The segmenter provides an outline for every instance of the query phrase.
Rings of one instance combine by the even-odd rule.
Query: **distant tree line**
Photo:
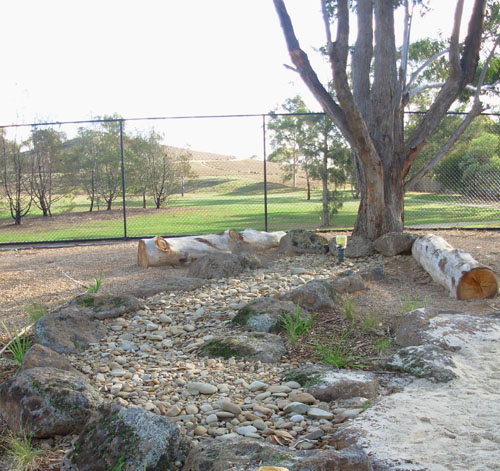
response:
[[[8,138],[4,129],[0,129],[0,202],[7,207],[16,225],[34,208],[38,208],[44,217],[52,216],[54,205],[61,198],[73,198],[77,195],[86,195],[90,212],[102,209],[111,210],[115,201],[120,198],[122,191],[120,135],[120,122],[118,116],[113,116],[87,127],[80,127],[75,137],[68,139],[66,134],[51,127],[33,126],[28,138],[20,142]],[[190,164],[190,153],[162,145],[163,136],[153,130],[147,133],[129,134],[123,126],[124,156],[127,195],[141,196],[143,209],[149,200],[157,210],[166,205],[170,196],[179,188],[181,177],[194,177]]]

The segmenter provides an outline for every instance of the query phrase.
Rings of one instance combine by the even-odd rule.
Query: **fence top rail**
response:
[[[25,123],[10,124],[0,125],[0,129],[9,128],[33,127],[42,126],[58,126],[72,124],[90,124],[112,122],[139,121],[181,120],[194,119],[211,119],[263,117],[298,116],[321,116],[326,114],[323,112],[310,112],[280,113],[269,112],[267,113],[243,114],[210,115],[167,116],[145,117],[117,118],[100,118],[84,120],[55,121],[49,122]],[[481,116],[500,116],[500,113],[488,112],[482,112]],[[407,111],[406,114],[424,114],[428,111]],[[448,112],[447,115],[465,115],[468,113],[460,112]]]
[[[4,128],[17,127],[56,126],[54,125],[77,124],[88,124],[110,122],[139,121],[166,120],[197,119],[232,118],[263,117],[292,116],[321,116],[326,113],[319,112],[275,113],[242,114],[212,115],[197,115],[175,116],[138,117],[124,118],[105,118],[82,120],[60,121],[29,123],[24,123],[0,125],[0,129]]]

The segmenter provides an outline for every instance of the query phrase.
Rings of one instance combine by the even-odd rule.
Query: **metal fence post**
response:
[[[264,183],[264,209],[265,229],[266,233],[268,230],[268,218],[267,195],[267,162],[266,139],[266,115],[262,115],[263,131],[263,161]]]
[[[126,198],[125,181],[124,158],[124,154],[123,131],[123,120],[119,120],[120,140],[120,147],[121,169],[122,192],[123,210],[124,236],[124,240],[127,240],[127,229],[126,206]]]

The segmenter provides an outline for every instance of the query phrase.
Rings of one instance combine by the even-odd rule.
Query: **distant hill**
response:
[[[164,146],[168,152],[174,155],[190,155],[190,160],[194,162],[195,161],[223,161],[236,160],[236,156],[219,154],[209,152],[193,150],[185,148],[181,148],[167,145],[168,146]]]

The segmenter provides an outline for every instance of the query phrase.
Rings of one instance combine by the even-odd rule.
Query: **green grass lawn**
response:
[[[177,194],[170,198],[166,207],[159,210],[153,209],[150,201],[147,210],[142,209],[142,201],[138,198],[127,198],[127,236],[132,237],[162,235],[166,236],[220,232],[229,228],[240,230],[247,228],[265,230],[263,183],[257,182],[242,182],[229,178],[201,181],[193,188],[188,187],[184,197]],[[104,210],[89,212],[88,202],[84,196],[71,199],[62,199],[54,205],[52,218],[43,218],[35,208],[20,226],[14,226],[6,207],[0,207],[0,243],[112,238],[121,238],[124,234],[122,203],[121,197],[115,201],[111,212]],[[475,227],[481,226],[500,227],[500,210],[498,204],[468,204],[458,195],[436,195],[409,193],[405,201],[405,225],[409,227],[421,226],[436,227],[462,226]],[[287,230],[299,228],[316,229],[320,227],[321,195],[319,189],[312,192],[311,200],[307,202],[305,189],[294,189],[284,185],[273,183],[268,185],[268,230]],[[333,219],[331,227],[338,229],[352,229],[357,214],[358,202],[346,190],[343,207]]]

